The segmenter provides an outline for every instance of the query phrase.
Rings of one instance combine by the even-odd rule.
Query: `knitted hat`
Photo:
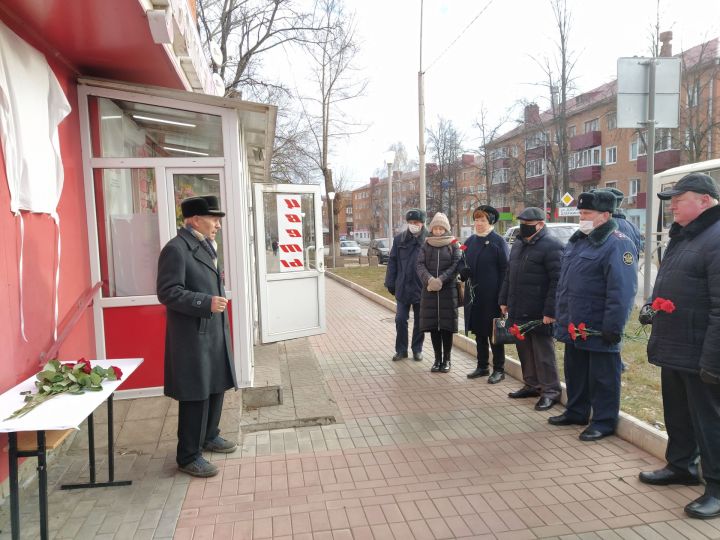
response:
[[[446,215],[438,211],[433,217],[428,227],[431,232],[434,227],[443,227],[448,234],[451,228],[449,221]]]
[[[423,210],[416,208],[410,208],[407,212],[405,217],[407,221],[419,221],[424,224],[426,218],[426,214]]]

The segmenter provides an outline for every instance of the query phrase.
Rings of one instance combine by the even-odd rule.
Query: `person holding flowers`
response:
[[[431,371],[446,373],[451,370],[451,353],[454,333],[458,332],[458,310],[457,269],[461,254],[456,238],[450,234],[450,224],[445,214],[438,212],[434,216],[429,225],[430,234],[425,240],[417,256],[416,271],[423,285],[420,300],[420,331],[430,332],[435,358]]]
[[[599,190],[580,194],[577,207],[580,214],[579,228],[569,240],[562,257],[560,275],[557,287],[555,312],[556,316],[555,337],[565,344],[564,360],[568,402],[564,414],[547,419],[551,425],[587,425],[591,417],[591,423],[578,437],[583,441],[595,441],[614,433],[619,415],[621,379],[621,361],[620,354],[622,334],[634,303],[637,286],[637,261],[635,248],[631,240],[617,229],[617,224],[611,216],[616,207],[616,197],[610,192]],[[584,338],[578,339],[576,325],[583,324]]]
[[[494,385],[505,378],[505,356],[504,345],[490,345],[492,333],[493,319],[501,315],[498,298],[507,267],[508,249],[505,240],[494,231],[494,224],[498,221],[499,213],[495,208],[489,205],[480,205],[473,213],[475,233],[465,241],[463,256],[460,267],[460,277],[465,283],[464,306],[464,316],[466,332],[472,331],[475,335],[477,355],[477,368],[466,376],[471,379],[489,375],[487,382]],[[489,361],[491,349],[493,370],[489,372]]]
[[[562,242],[547,231],[543,209],[529,206],[519,214],[519,234],[511,249],[507,270],[499,296],[500,310],[509,317],[509,321],[522,326],[535,321],[541,321],[519,337],[516,346],[522,370],[524,386],[508,394],[511,399],[539,397],[534,409],[542,411],[552,408],[560,399],[561,389],[557,371],[552,331],[555,314],[555,296],[563,247]]]
[[[669,201],[674,220],[669,232],[670,241],[659,268],[652,295],[652,302],[641,310],[640,323],[653,325],[647,349],[649,362],[661,367],[661,382],[665,421],[668,437],[666,452],[667,465],[662,469],[639,473],[640,482],[655,485],[700,485],[698,457],[701,461],[702,475],[706,483],[703,495],[685,505],[685,513],[692,518],[703,519],[720,517],[720,212],[718,187],[712,177],[701,173],[692,173],[679,180],[673,188],[657,194],[660,199]]]

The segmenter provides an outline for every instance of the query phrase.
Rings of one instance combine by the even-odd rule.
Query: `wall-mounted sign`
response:
[[[278,237],[279,246],[278,252],[281,272],[304,271],[303,255],[304,251],[302,212],[301,207],[301,199],[299,194],[277,194],[277,201]]]

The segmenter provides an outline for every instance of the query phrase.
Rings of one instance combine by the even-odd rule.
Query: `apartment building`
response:
[[[617,127],[616,116],[617,81],[613,81],[567,100],[567,133],[569,152],[568,162],[570,183],[569,193],[575,198],[581,192],[600,187],[615,187],[627,194],[623,206],[630,220],[639,227],[644,227],[646,202],[647,166],[646,131],[638,129],[621,129]],[[543,206],[543,193],[545,189],[547,208],[553,198],[558,206],[564,206],[559,201],[564,194],[557,177],[561,166],[558,159],[557,121],[550,110],[541,113],[536,103],[525,106],[523,121],[518,127],[497,138],[488,148],[491,166],[490,201],[505,217],[517,213],[525,206]],[[683,68],[680,101],[680,126],[676,129],[657,129],[655,145],[655,173],[683,164],[718,157],[718,132],[720,117],[717,104],[719,88],[719,39],[714,39],[679,54]],[[670,55],[671,32],[661,34],[664,55]],[[550,219],[560,218],[557,214]]]

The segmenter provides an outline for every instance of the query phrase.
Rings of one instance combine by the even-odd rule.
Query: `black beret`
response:
[[[201,196],[184,199],[181,203],[182,217],[187,218],[198,215],[203,216],[211,216],[224,217],[225,213],[220,210],[218,197],[209,195],[207,196]]]
[[[580,194],[577,206],[578,210],[584,209],[589,210],[594,210],[600,212],[607,212],[611,213],[615,212],[617,205],[617,200],[614,194],[606,190],[597,190],[590,192],[584,192]]]
[[[517,219],[527,221],[543,221],[547,218],[544,214],[543,210],[537,207],[526,207],[517,217]]]
[[[477,212],[484,212],[488,217],[488,221],[490,225],[494,224],[498,221],[499,217],[499,212],[493,207],[489,205],[480,205],[474,210],[473,215],[473,219],[475,219]]]
[[[405,217],[406,221],[419,221],[425,224],[426,218],[426,212],[421,209],[415,208],[410,208],[407,212]]]

